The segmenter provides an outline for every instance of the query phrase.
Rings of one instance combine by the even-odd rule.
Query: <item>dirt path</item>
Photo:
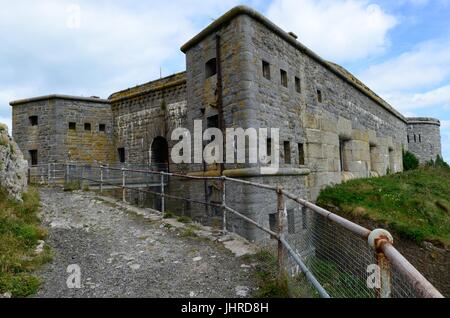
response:
[[[254,287],[252,276],[253,269],[224,247],[222,243],[196,237],[184,237],[181,230],[165,225],[159,216],[152,215],[141,216],[132,214],[119,205],[115,205],[99,199],[95,194],[79,192],[70,193],[55,189],[40,189],[44,220],[49,229],[47,244],[51,246],[54,256],[53,262],[45,266],[39,274],[44,281],[38,297],[225,297],[235,297],[249,295]],[[81,268],[81,289],[69,289],[66,282],[70,274],[66,269],[74,263]]]

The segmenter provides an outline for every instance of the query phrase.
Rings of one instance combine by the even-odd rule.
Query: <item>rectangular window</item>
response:
[[[419,143],[423,142],[422,141],[421,134],[419,134]]]
[[[76,130],[76,123],[74,122],[70,122],[69,125],[69,130]]]
[[[275,213],[271,213],[273,214],[269,214],[269,222],[270,230],[274,232],[277,232],[278,228],[278,215]]]
[[[300,78],[296,77],[295,78],[295,88],[297,93],[301,93],[301,82]]]
[[[305,165],[305,159],[304,144],[300,143],[299,142],[298,147],[299,161],[299,165]]]
[[[216,115],[207,118],[207,128],[219,128],[219,117],[220,116]]]
[[[317,99],[319,103],[322,103],[323,99],[321,90],[317,90]]]
[[[91,124],[89,123],[85,123],[84,126],[84,130],[87,131],[91,131]]]
[[[126,161],[126,157],[125,148],[118,148],[118,152],[119,158],[120,163],[125,163]]]
[[[267,155],[270,156],[272,155],[272,140],[273,139],[269,138],[267,140]]]
[[[294,234],[296,233],[295,222],[295,209],[290,209],[292,210],[288,210],[287,214],[288,228],[288,234]]]
[[[410,143],[410,137],[411,136],[407,135],[407,142]]]
[[[30,116],[29,119],[30,125],[33,126],[38,126],[38,116]]]
[[[106,125],[104,124],[99,124],[99,131],[101,132],[105,132],[106,130]]]
[[[36,150],[29,150],[30,159],[31,163],[31,166],[35,166],[38,165],[38,151]]]
[[[270,64],[268,62],[264,61],[262,61],[263,74],[264,78],[268,79],[269,80],[271,79]]]
[[[205,65],[205,77],[206,79],[213,76],[217,74],[217,62],[216,58],[211,58]]]
[[[288,87],[288,79],[287,72],[281,69],[280,71],[281,81],[281,85],[285,87]]]
[[[291,164],[291,150],[290,143],[289,141],[285,141],[284,144],[284,156],[285,164]]]
[[[341,172],[346,171],[347,167],[346,161],[345,150],[347,141],[343,140],[340,140],[339,145],[339,150],[340,164],[340,168]]]
[[[304,208],[301,208],[302,216],[302,227],[305,231],[308,227],[308,217],[307,213],[308,209],[306,207],[302,207]]]

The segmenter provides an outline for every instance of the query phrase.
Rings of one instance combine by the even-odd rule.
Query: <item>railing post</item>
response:
[[[226,200],[226,181],[225,177],[222,177],[222,202],[223,220],[223,234],[226,235],[227,231],[227,219]]]
[[[279,275],[280,279],[284,270],[284,250],[283,245],[281,241],[281,238],[283,234],[284,226],[284,198],[282,190],[283,190],[281,186],[279,186],[277,190],[277,218],[278,224],[277,228],[278,238],[278,263]]]
[[[103,166],[101,166],[100,169],[100,192],[103,193]]]
[[[49,163],[48,166],[48,172],[47,170],[48,174],[47,178],[48,184],[49,185],[50,185],[51,173],[51,163]]]
[[[165,173],[161,172],[161,211],[164,215],[165,211],[165,197],[164,180],[164,174]]]
[[[379,271],[377,279],[378,283],[376,287],[376,294],[377,298],[392,298],[391,279],[391,275],[390,262],[380,248],[387,243],[393,244],[393,238],[391,234],[387,231],[382,229],[376,229],[369,234],[368,241],[369,245],[375,250],[377,263]]]
[[[126,173],[125,168],[122,168],[122,196],[123,202],[126,202],[126,188],[125,190],[126,184]]]

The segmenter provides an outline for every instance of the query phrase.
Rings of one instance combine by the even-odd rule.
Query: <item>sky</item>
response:
[[[0,0],[0,115],[0,121],[11,127],[11,108],[8,103],[13,100],[53,93],[107,98],[113,92],[147,82],[185,69],[185,58],[179,47],[233,6],[244,4],[258,10],[285,30],[297,33],[300,41],[325,59],[341,64],[406,116],[434,117],[440,119],[444,160],[450,163],[450,0],[245,0],[173,0],[169,1],[133,0]]]

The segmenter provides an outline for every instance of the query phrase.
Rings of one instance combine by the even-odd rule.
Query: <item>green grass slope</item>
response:
[[[46,235],[46,231],[39,226],[39,221],[37,214],[39,207],[39,196],[37,190],[30,188],[29,192],[24,194],[23,199],[23,204],[9,199],[5,191],[0,188],[0,294],[8,292],[14,297],[25,297],[35,294],[39,287],[41,281],[31,273],[51,258],[49,249],[47,248],[39,255],[35,255],[35,249],[38,243],[38,240],[42,240]]]
[[[386,226],[400,235],[418,242],[428,241],[446,246],[450,246],[450,169],[445,167],[423,167],[419,169],[378,178],[354,180],[323,190],[318,199],[318,205],[330,209],[343,216],[351,218],[364,218]]]

